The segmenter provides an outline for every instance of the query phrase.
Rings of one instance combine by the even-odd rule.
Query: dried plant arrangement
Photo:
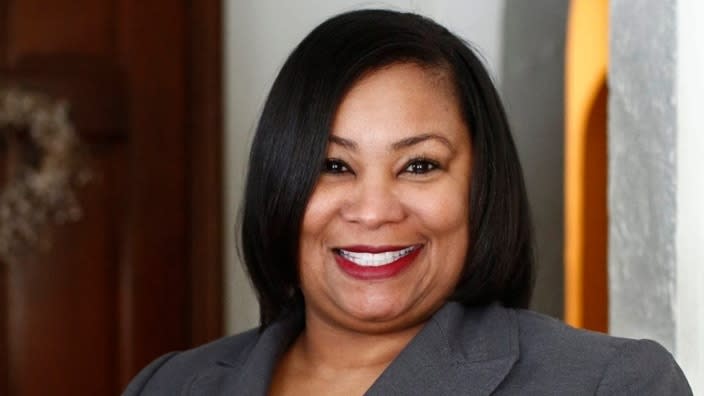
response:
[[[49,239],[47,232],[51,224],[59,224],[77,220],[82,216],[75,189],[89,180],[89,175],[82,165],[81,146],[74,127],[69,119],[67,103],[40,93],[28,91],[17,88],[0,86],[0,150],[6,158],[5,181],[0,187],[0,261],[11,262],[34,252],[40,247],[48,245]]]

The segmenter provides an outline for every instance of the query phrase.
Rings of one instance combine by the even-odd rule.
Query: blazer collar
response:
[[[482,307],[470,308],[452,302],[447,304],[437,312],[368,390],[366,395],[410,394],[451,394],[488,395],[502,382],[519,356],[517,320],[513,311],[503,308],[496,304]],[[259,337],[251,351],[242,362],[235,357],[223,359],[197,377],[192,383],[190,393],[184,394],[203,395],[237,394],[242,395],[266,395],[276,363],[301,330],[302,322],[299,315],[291,315],[284,320],[276,322],[267,328]]]
[[[448,303],[430,319],[421,331],[382,374],[368,391],[366,395],[386,395],[390,394],[419,395],[461,394],[466,395],[488,395],[494,391],[508,374],[519,356],[518,327],[514,312],[496,305],[486,307],[468,308],[456,303]]]

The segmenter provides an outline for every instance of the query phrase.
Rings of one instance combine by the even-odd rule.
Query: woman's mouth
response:
[[[352,277],[363,280],[380,279],[391,277],[399,273],[410,265],[422,250],[423,245],[414,245],[402,247],[387,247],[355,246],[333,249],[336,261],[343,272]]]

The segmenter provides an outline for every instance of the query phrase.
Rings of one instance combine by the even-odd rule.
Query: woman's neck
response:
[[[422,327],[423,323],[404,329],[378,333],[364,333],[334,325],[309,314],[306,318],[305,328],[294,345],[300,355],[310,367],[316,367],[329,370],[346,370],[376,368],[384,368],[388,366],[419,331]]]
[[[338,394],[343,395],[364,393],[377,379],[418,332],[422,328],[423,322],[400,330],[375,333],[365,333],[334,325],[315,316],[306,314],[304,329],[279,362],[275,372],[270,390],[270,395]]]

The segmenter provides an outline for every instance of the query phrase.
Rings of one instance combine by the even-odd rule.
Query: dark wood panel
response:
[[[86,166],[94,178],[80,193],[79,199],[85,213],[79,222],[50,228],[51,242],[39,255],[25,258],[4,267],[7,278],[2,290],[7,296],[3,339],[9,353],[3,354],[7,377],[3,388],[11,395],[30,395],[115,394],[120,387],[117,375],[117,289],[121,216],[126,186],[124,182],[128,163],[125,123],[127,116],[118,72],[106,62],[84,57],[56,56],[43,56],[24,64],[24,68],[2,73],[0,83],[26,87],[68,101],[73,111],[73,120],[85,144]],[[42,373],[42,381],[36,381],[38,373]]]
[[[173,45],[174,37],[185,38],[185,11],[179,3],[151,0],[122,0],[118,11],[119,23],[120,60],[127,71],[127,88],[130,93],[129,107],[130,155],[133,160],[130,170],[130,190],[126,193],[127,202],[125,243],[129,247],[123,251],[121,266],[121,321],[128,325],[122,327],[120,342],[122,352],[120,370],[122,384],[126,383],[137,371],[155,357],[166,351],[189,346],[189,317],[183,315],[189,311],[187,271],[188,250],[187,231],[187,199],[183,193],[187,191],[185,164],[186,90],[185,45]]]
[[[190,151],[190,239],[192,248],[190,254],[190,277],[192,281],[192,300],[191,341],[195,346],[214,339],[223,335],[223,321],[222,284],[223,280],[222,261],[222,236],[223,232],[222,213],[222,90],[221,49],[222,43],[221,0],[202,0],[192,5],[189,25],[192,30],[189,51],[189,96],[193,104],[190,109],[188,144]]]
[[[5,356],[0,358],[0,392],[8,393],[9,387],[9,367],[8,363],[9,355],[8,350],[7,325],[8,325],[7,316],[8,312],[7,307],[7,268],[5,263],[0,260],[0,355]],[[7,14],[8,0],[0,0],[0,69],[7,65],[7,45],[8,41],[7,30],[8,21]],[[4,185],[6,181],[5,172],[7,168],[6,159],[7,157],[0,146],[0,186]]]
[[[0,0],[0,68],[7,66],[7,59],[8,29],[8,18],[7,14],[8,10],[8,0]]]
[[[0,260],[0,354],[3,355],[0,359],[0,391],[9,394],[9,344],[7,334],[7,327],[8,323],[7,318],[8,311],[7,306],[8,302],[7,295],[7,267],[5,263]]]
[[[9,0],[8,19],[8,57],[10,64],[15,64],[25,56],[30,55],[64,53],[78,53],[86,55],[109,55],[114,49],[114,28],[113,1],[79,0],[64,1],[56,0]]]
[[[36,0],[0,1],[0,24],[3,7],[9,6],[9,23],[0,26],[0,81],[12,79],[72,102],[72,114],[92,159],[97,182],[89,186],[80,200],[88,208],[81,223],[59,227],[53,248],[3,276],[8,267],[0,262],[0,302],[6,311],[0,311],[0,346],[4,359],[0,359],[0,394],[19,395],[46,394],[115,394],[151,359],[170,350],[187,348],[222,335],[221,144],[222,137],[220,31],[220,1],[176,2],[168,0],[58,0],[51,2]],[[54,27],[66,25],[68,31],[50,35]],[[46,373],[46,381],[36,373]]]
[[[109,162],[119,161],[118,148],[101,151],[89,165],[97,175],[90,184],[80,190],[81,205],[84,210],[84,221],[51,227],[51,244],[36,257],[29,257],[7,267],[9,312],[8,321],[10,395],[66,394],[110,394],[115,392],[115,337],[117,260],[113,247],[116,243],[113,213],[115,181],[109,171],[116,167]]]
[[[126,94],[124,90],[124,77],[113,61],[107,58],[84,56],[54,54],[56,55],[26,56],[18,66],[11,69],[0,68],[0,86],[12,86],[49,95],[54,98],[66,101],[70,106],[70,115],[73,123],[80,126],[78,131],[84,141],[95,142],[110,140],[123,140],[127,138],[127,121]]]

